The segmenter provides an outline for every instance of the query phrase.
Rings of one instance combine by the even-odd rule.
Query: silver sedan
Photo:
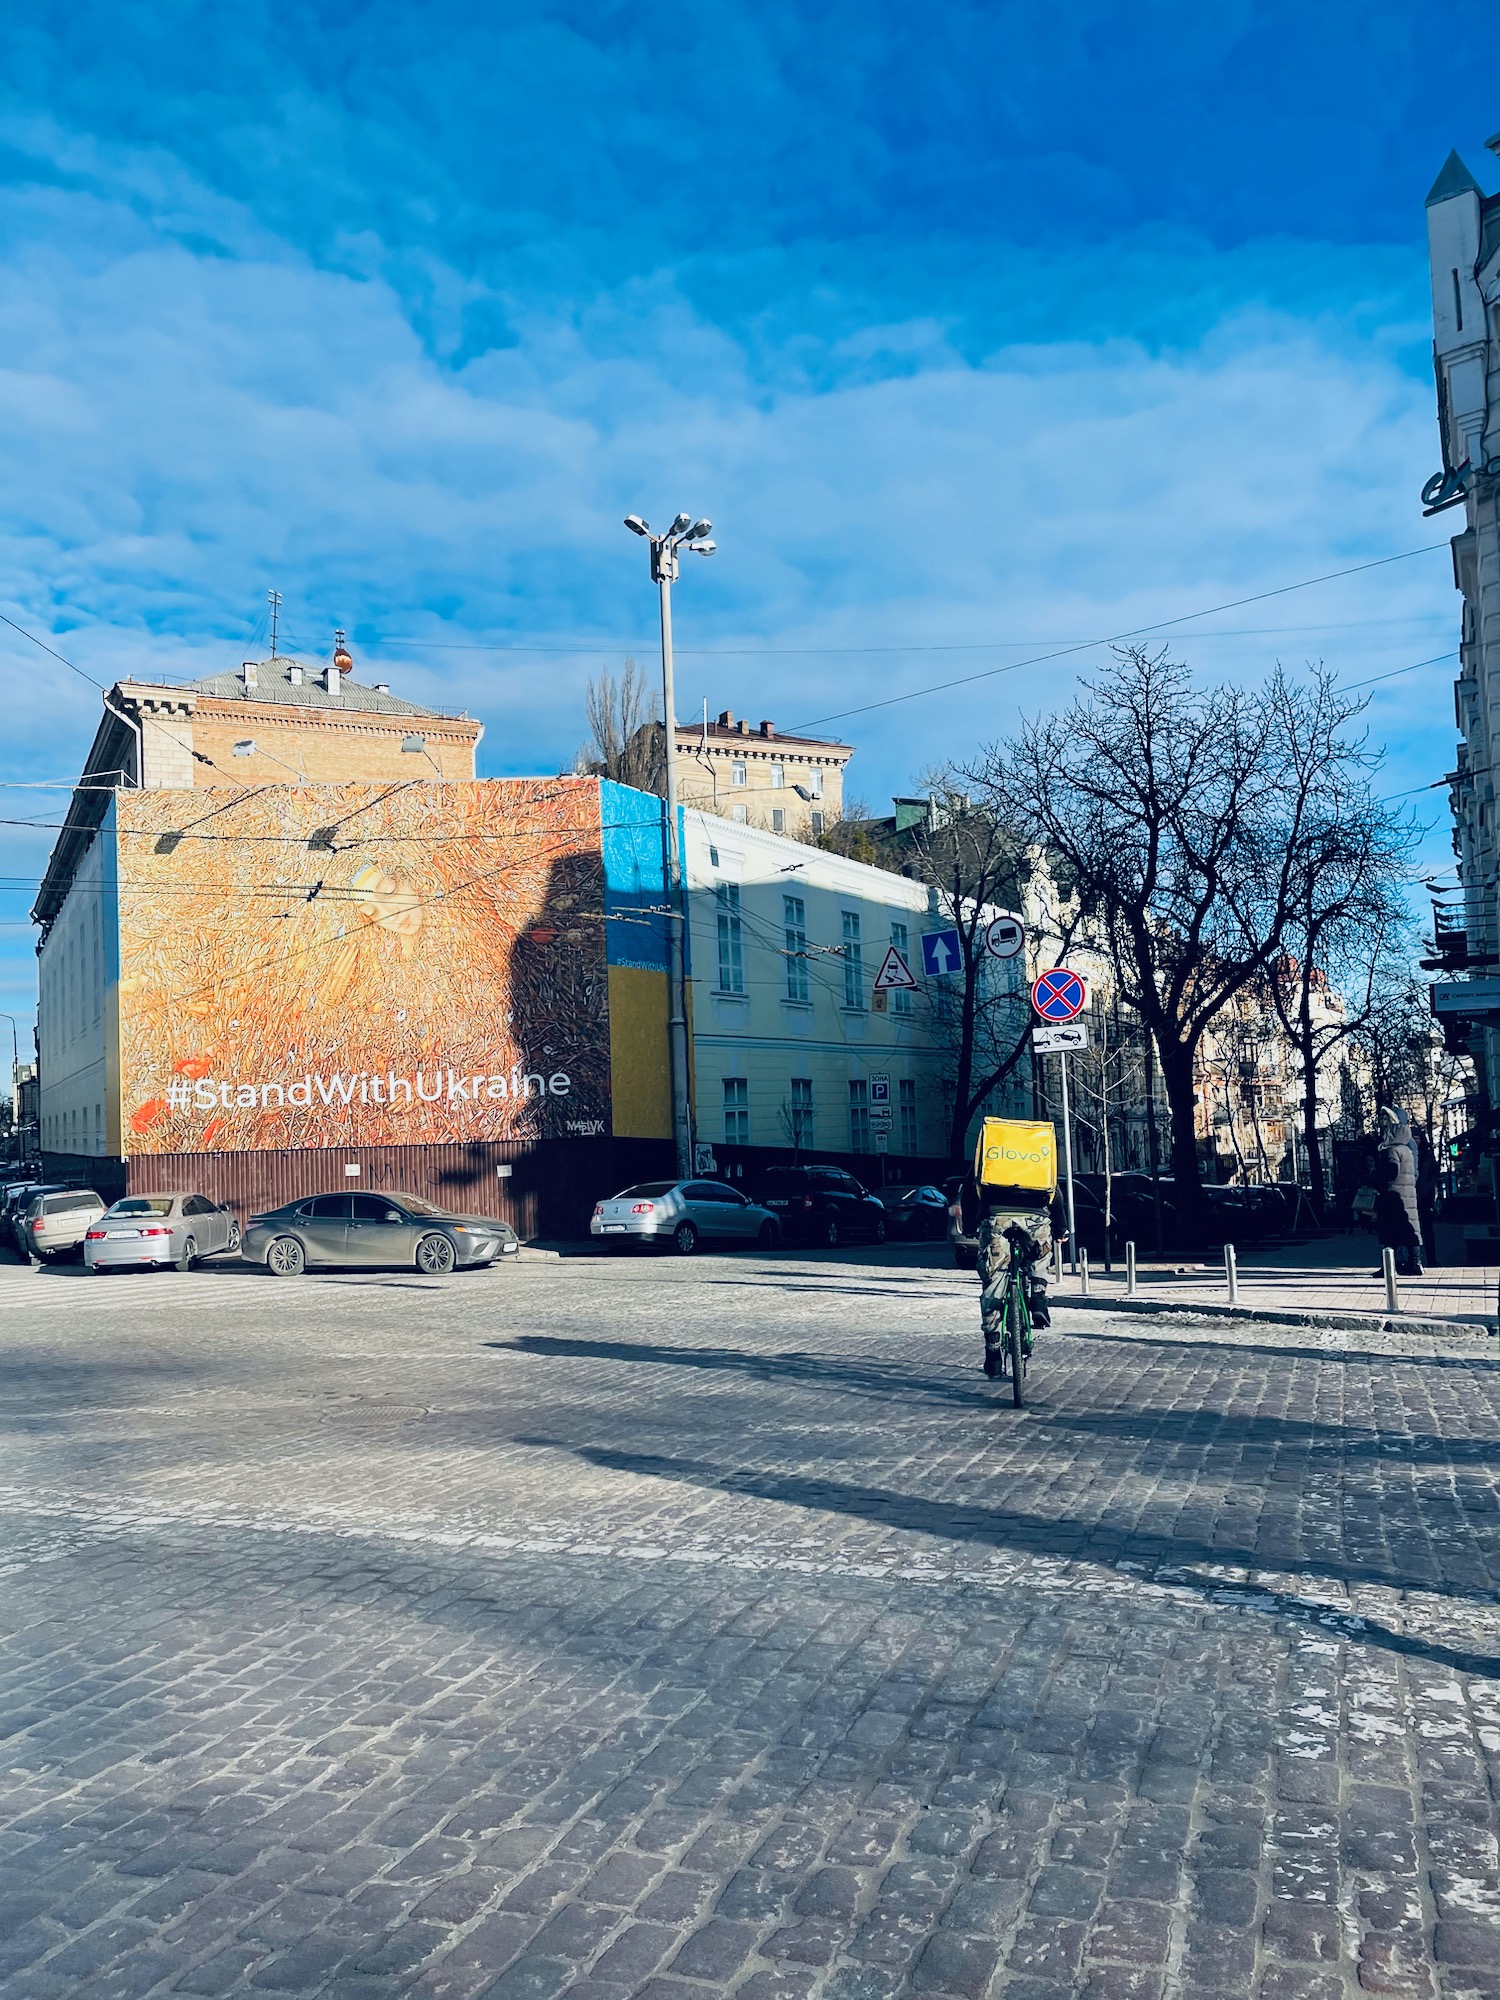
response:
[[[519,1253],[519,1239],[509,1224],[497,1218],[448,1212],[416,1195],[402,1191],[390,1196],[365,1193],[317,1195],[251,1218],[244,1235],[243,1258],[263,1265],[272,1276],[295,1276],[312,1265],[416,1268],[431,1275],[443,1275],[461,1266],[481,1266]]]
[[[669,1242],[679,1254],[691,1254],[701,1241],[714,1240],[773,1248],[781,1241],[778,1218],[725,1183],[703,1180],[680,1182],[659,1181],[639,1184],[596,1204],[590,1227],[592,1237],[621,1243]]]
[[[119,1268],[172,1265],[179,1271],[189,1271],[198,1259],[221,1251],[235,1252],[240,1247],[240,1228],[231,1210],[200,1193],[134,1193],[115,1202],[90,1226],[83,1245],[85,1266],[100,1273]]]

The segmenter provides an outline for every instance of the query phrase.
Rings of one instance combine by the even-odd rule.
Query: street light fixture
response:
[[[678,555],[682,546],[699,555],[715,554],[711,521],[681,512],[663,535],[654,534],[642,516],[627,515],[623,525],[649,542],[651,576],[659,592],[663,688],[667,845],[667,897],[669,908],[669,1069],[677,1172],[686,1179],[695,1171],[689,1077],[685,977],[685,924],[678,819],[675,712],[670,587],[679,578]]]

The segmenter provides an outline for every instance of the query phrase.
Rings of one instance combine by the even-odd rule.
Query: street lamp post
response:
[[[659,590],[665,747],[666,843],[669,957],[668,1048],[673,1133],[678,1174],[686,1179],[695,1171],[689,1072],[685,971],[685,904],[679,840],[671,608],[671,584],[678,579],[678,551],[685,545],[693,554],[713,555],[716,545],[709,539],[712,523],[680,513],[665,534],[655,535],[639,515],[626,516],[624,525],[649,542],[651,575]]]
[[[0,1018],[9,1021],[12,1030],[13,1050],[11,1113],[12,1147],[19,1161],[19,1149],[15,1143],[21,1130],[19,1116],[19,1046],[16,1019],[12,1014],[0,1012]]]

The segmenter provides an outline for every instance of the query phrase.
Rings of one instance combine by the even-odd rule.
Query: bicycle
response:
[[[1015,1223],[1003,1231],[1011,1253],[1006,1284],[1002,1299],[1004,1342],[1000,1350],[1002,1380],[1008,1369],[1011,1378],[1013,1405],[1017,1408],[1023,1407],[1025,1374],[1033,1346],[1033,1332],[1027,1289],[1030,1257],[1035,1247],[1029,1235]]]

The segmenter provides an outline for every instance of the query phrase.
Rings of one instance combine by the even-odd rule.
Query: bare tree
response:
[[[909,858],[910,871],[935,891],[940,916],[958,933],[961,962],[956,973],[934,988],[932,1003],[948,1044],[952,1093],[948,1149],[953,1160],[963,1159],[970,1123],[999,1087],[1030,1062],[1032,1016],[1025,995],[1014,992],[1010,977],[986,948],[985,931],[996,910],[1016,911],[1033,858],[1007,819],[956,790],[950,776],[946,785],[929,777],[927,788],[934,798],[934,811],[927,827],[917,832]]]
[[[972,780],[995,812],[1057,853],[1076,881],[1090,936],[1110,954],[1122,999],[1142,1020],[1154,1045],[1171,1114],[1171,1163],[1179,1218],[1195,1234],[1203,1219],[1195,1120],[1197,1056],[1208,1024],[1282,954],[1291,905],[1306,864],[1309,827],[1324,820],[1331,790],[1372,762],[1361,744],[1343,733],[1361,705],[1339,694],[1325,671],[1295,683],[1278,668],[1258,690],[1199,685],[1181,662],[1134,647],[1118,652],[1113,665],[1063,713],[1026,725],[1016,742],[987,754]]]
[[[1335,753],[1328,737],[1313,733],[1305,740],[1290,726],[1287,747],[1309,801],[1288,876],[1281,951],[1268,967],[1267,987],[1277,1019],[1292,1045],[1300,1071],[1302,1137],[1314,1211],[1324,1217],[1326,1194],[1318,1124],[1319,1076],[1328,1059],[1366,1022],[1380,986],[1388,984],[1394,965],[1412,956],[1405,947],[1409,921],[1402,894],[1404,866],[1421,831],[1409,816],[1396,814],[1372,793],[1369,774],[1377,760],[1352,743],[1341,743]],[[1290,690],[1275,690],[1284,706]]]
[[[643,791],[665,795],[665,738],[652,686],[633,658],[628,658],[618,682],[606,669],[586,685],[585,716],[592,736],[579,754],[576,765],[580,772],[606,777]]]
[[[1372,987],[1367,1004],[1349,1039],[1363,1059],[1372,1099],[1370,1113],[1381,1104],[1405,1106],[1416,1114],[1436,1153],[1442,1142],[1445,1106],[1456,1091],[1472,1082],[1470,1059],[1449,1051],[1431,1014],[1429,988],[1411,969],[1410,961],[1398,963],[1393,953]]]

